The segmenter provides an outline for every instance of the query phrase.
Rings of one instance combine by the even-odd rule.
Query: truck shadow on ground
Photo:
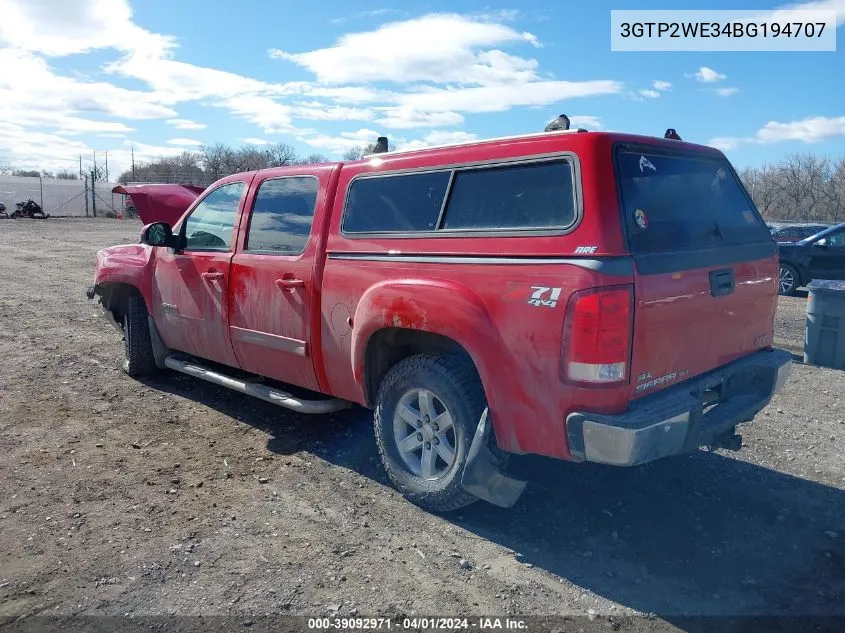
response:
[[[518,553],[517,559],[613,601],[644,613],[655,613],[687,630],[726,630],[716,621],[704,620],[699,628],[684,620],[685,615],[809,615],[845,617],[845,491],[746,462],[732,456],[703,451],[634,468],[622,469],[523,457],[512,459],[511,471],[531,482],[514,509],[502,509],[481,502],[443,519]],[[185,376],[170,376],[149,386],[200,402],[268,434],[268,449],[278,455],[306,451],[328,462],[388,485],[375,449],[371,412],[360,408],[318,417],[297,414]]]

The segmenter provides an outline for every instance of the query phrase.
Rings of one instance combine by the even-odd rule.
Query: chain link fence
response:
[[[11,176],[0,176],[0,200],[5,204],[8,213],[13,211],[16,203],[30,199],[39,204],[45,213],[55,217],[85,217],[110,215],[121,211],[124,196],[111,193],[117,183],[96,182],[92,190],[90,183],[83,180],[70,180],[50,178]]]

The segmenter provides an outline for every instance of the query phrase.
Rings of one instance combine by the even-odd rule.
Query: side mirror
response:
[[[141,235],[141,243],[147,245],[156,247],[167,246],[175,246],[175,241],[171,226],[165,222],[156,222],[146,225],[143,229]]]

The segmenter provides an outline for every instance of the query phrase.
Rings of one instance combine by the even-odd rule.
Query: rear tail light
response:
[[[562,375],[569,382],[590,385],[613,385],[628,382],[633,329],[633,294],[631,286],[613,286],[576,292],[570,297],[567,309],[564,332],[564,347],[562,357]]]

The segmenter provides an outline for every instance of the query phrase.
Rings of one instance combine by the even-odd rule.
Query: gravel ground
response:
[[[532,481],[516,508],[506,510],[479,503],[457,515],[437,517],[408,504],[388,486],[377,458],[370,411],[356,409],[330,416],[306,417],[181,375],[166,373],[141,384],[119,371],[123,345],[85,297],[98,247],[136,240],[140,225],[126,221],[52,219],[45,221],[0,221],[0,353],[4,383],[0,396],[0,471],[5,493],[0,500],[0,617],[82,614],[133,616],[177,614],[255,616],[279,613],[319,615],[389,615],[524,614],[590,616],[573,622],[621,630],[694,630],[685,616],[845,616],[845,413],[843,372],[796,364],[790,384],[744,433],[744,449],[738,453],[701,452],[628,470],[521,458],[514,466]],[[781,298],[777,320],[777,344],[800,354],[806,298]]]

